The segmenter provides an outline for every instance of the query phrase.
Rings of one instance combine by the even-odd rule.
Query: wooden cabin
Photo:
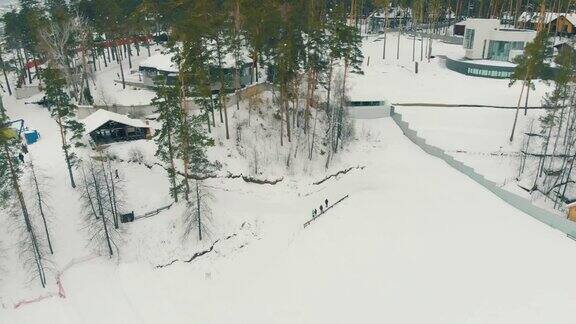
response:
[[[567,218],[572,221],[576,222],[576,202],[573,202],[567,205],[568,211],[568,213]]]
[[[152,130],[147,121],[129,118],[130,117],[101,109],[82,120],[85,126],[85,133],[96,145],[107,144],[117,142],[131,141],[151,138],[152,134]]]
[[[572,15],[560,16],[550,22],[550,30],[555,33],[566,35],[573,35],[576,31],[575,25],[576,23],[576,17]]]

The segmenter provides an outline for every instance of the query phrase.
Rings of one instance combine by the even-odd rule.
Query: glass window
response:
[[[463,47],[466,49],[472,49],[473,45],[475,32],[474,29],[465,29],[464,39],[463,43]]]
[[[491,40],[489,44],[488,53],[488,58],[493,60],[504,61],[508,61],[509,56],[511,48],[511,44],[514,42],[498,41],[493,41]]]
[[[508,61],[510,54],[510,50],[523,50],[526,43],[519,41],[508,42],[506,41],[490,41],[488,51],[488,58],[493,60],[504,61]]]
[[[523,50],[524,48],[524,42],[518,41],[513,41],[515,42],[511,42],[511,46],[510,49],[513,50]]]

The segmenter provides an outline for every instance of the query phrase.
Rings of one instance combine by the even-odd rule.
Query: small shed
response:
[[[576,222],[576,201],[566,205],[568,209],[568,211],[567,218],[572,221]]]
[[[97,144],[104,144],[127,141],[131,141],[151,138],[152,134],[152,129],[148,122],[138,119],[129,118],[128,116],[101,109],[90,115],[83,120],[85,127],[85,134],[91,138]]]
[[[573,55],[574,53],[574,49],[572,45],[567,42],[561,42],[559,43],[554,45],[554,47],[557,51],[557,53],[559,53],[564,50],[570,51]]]

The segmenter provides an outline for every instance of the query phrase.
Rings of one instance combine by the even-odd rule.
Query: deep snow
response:
[[[315,188],[294,192],[287,186],[256,188],[250,195],[222,198],[232,216],[242,217],[241,209],[261,214],[264,235],[241,249],[226,249],[225,256],[214,252],[192,264],[176,264],[163,269],[154,269],[149,265],[134,262],[117,265],[100,258],[71,269],[64,277],[67,299],[52,299],[15,310],[3,309],[7,323],[34,322],[40,318],[49,323],[224,323],[319,323],[380,322],[411,323],[573,323],[576,298],[576,282],[569,280],[576,264],[576,244],[568,238],[509,206],[441,161],[427,155],[406,139],[390,119],[360,122],[360,132],[369,139],[355,148],[354,155],[366,161],[366,169]],[[310,206],[326,197],[334,199],[344,194],[351,194],[350,198],[304,230],[300,226],[308,217]],[[318,190],[306,196],[306,191]]]

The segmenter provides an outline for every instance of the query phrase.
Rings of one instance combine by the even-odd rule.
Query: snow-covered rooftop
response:
[[[129,118],[128,116],[109,111],[102,109],[98,110],[84,119],[82,121],[85,126],[85,134],[89,134],[103,125],[108,121],[112,121],[134,127],[143,128],[152,128],[151,126],[142,120]]]
[[[179,69],[177,65],[173,60],[175,53],[162,53],[160,54],[154,55],[140,63],[140,67],[150,68],[155,69],[166,72],[173,73],[178,73]],[[235,57],[230,53],[226,53],[223,59],[222,63],[224,68],[234,67],[235,63]],[[249,53],[244,49],[240,54],[240,62],[250,62]],[[216,66],[216,61],[212,63]]]
[[[571,24],[576,25],[576,13],[567,13],[545,12],[543,22],[547,24],[559,17],[564,16]],[[518,21],[525,22],[529,21],[533,23],[537,23],[540,16],[539,12],[524,12],[519,16]]]
[[[568,204],[565,206],[569,208],[576,207],[576,201],[573,202]]]
[[[154,55],[145,60],[141,64],[140,62],[140,67],[150,68],[159,70],[173,73],[177,73],[179,70],[175,62],[173,63],[174,53],[166,53],[164,54],[160,54]]]

